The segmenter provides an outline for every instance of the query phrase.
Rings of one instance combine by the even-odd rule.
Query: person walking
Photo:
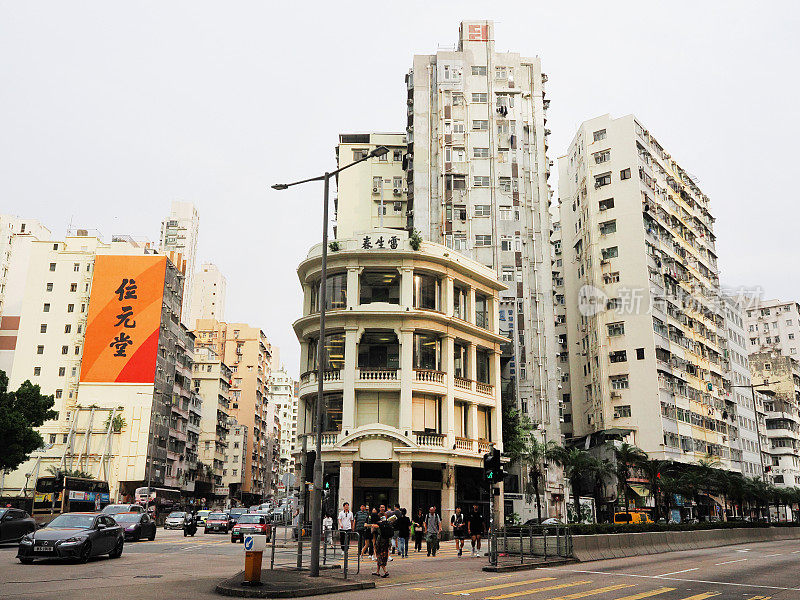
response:
[[[406,508],[401,508],[400,511],[401,515],[398,520],[397,526],[398,538],[398,552],[401,558],[408,558],[408,548],[411,526],[411,519],[407,516],[407,512]]]
[[[332,542],[333,518],[328,512],[323,519],[323,529],[325,544],[331,544]]]
[[[451,526],[459,558],[462,556],[464,542],[467,532],[467,528],[465,519],[460,507],[457,507],[454,514],[451,518]]]
[[[370,519],[368,523],[368,530],[371,532],[370,535],[369,553],[372,561],[376,560],[375,551],[375,545],[377,541],[377,537],[378,535],[373,525],[377,525],[380,521],[380,514],[376,508],[372,508],[370,515]]]
[[[353,528],[354,516],[350,509],[349,503],[344,501],[343,507],[338,516],[338,524],[339,528],[340,544],[343,555],[350,542],[350,536]]]
[[[358,512],[355,513],[355,524],[354,522],[355,530],[358,535],[358,554],[364,554],[364,549],[366,545],[366,525],[369,519],[369,514],[364,504],[362,504]]]
[[[414,525],[415,552],[421,552],[421,548],[422,540],[424,536],[424,527],[425,515],[421,507],[413,521]]]
[[[426,537],[427,553],[428,556],[435,556],[439,545],[439,537],[441,530],[441,519],[437,513],[435,507],[431,506],[427,515],[425,516],[424,525]]]
[[[300,531],[301,522],[301,518],[299,508],[296,508],[292,519],[293,537],[296,542],[300,539],[301,529]]]
[[[394,509],[388,513],[391,515],[393,514],[396,518],[394,521],[394,528],[395,528],[392,540],[391,550],[392,554],[399,554],[398,548],[398,544],[399,534],[397,527],[397,522],[401,516],[400,507],[399,503],[394,505]]]
[[[484,534],[485,528],[485,522],[482,514],[477,504],[475,504],[467,520],[468,533],[471,539],[472,553],[472,557],[480,557],[481,542],[481,538]]]
[[[384,510],[380,514],[378,523],[369,525],[373,528],[373,537],[375,540],[376,572],[372,574],[383,578],[388,577],[387,565],[389,558],[389,548],[394,531],[393,522],[396,518],[392,515],[391,517],[387,517],[387,513],[384,506]],[[379,573],[383,567],[383,574]]]

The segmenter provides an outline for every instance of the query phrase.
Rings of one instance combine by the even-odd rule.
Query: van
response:
[[[641,512],[631,512],[629,513],[622,512],[614,514],[613,523],[616,524],[631,524],[654,523],[647,513]]]

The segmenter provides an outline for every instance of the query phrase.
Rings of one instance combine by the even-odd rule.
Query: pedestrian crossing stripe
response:
[[[704,600],[707,598],[719,595],[721,592],[707,592],[695,595],[682,599],[683,600]]]
[[[550,598],[549,600],[573,600],[625,588],[634,587],[634,584],[615,584],[617,585],[608,586],[591,590]],[[496,598],[503,598],[520,596],[538,591],[535,589],[524,592],[519,592],[498,597]]]
[[[677,588],[663,587],[652,590],[631,595],[616,599],[617,600],[640,600],[664,593],[673,591]]]
[[[455,595],[500,589],[533,583],[537,583],[545,581],[551,581],[556,579],[553,577],[545,577],[541,578],[509,583],[498,584],[484,587],[468,589],[457,591],[445,592],[446,595]]]
[[[577,581],[530,589],[497,596],[488,597],[484,600],[497,600],[525,595],[542,592],[549,591],[582,585],[592,583],[588,580]]]
[[[759,595],[746,599],[747,600],[769,600],[773,597],[769,596],[766,596]]]

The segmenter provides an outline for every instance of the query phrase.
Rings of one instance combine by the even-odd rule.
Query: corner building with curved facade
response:
[[[378,229],[335,243],[339,248],[328,253],[322,452],[326,485],[333,493],[329,502],[373,505],[398,503],[411,511],[437,506],[446,527],[455,507],[480,503],[488,513],[489,488],[482,478],[483,455],[495,447],[502,449],[500,386],[500,337],[498,325],[499,291],[504,288],[490,269],[437,243],[423,242],[415,251],[405,231]],[[301,346],[301,363],[307,371],[300,376],[299,437],[305,434],[308,450],[314,449],[313,421],[317,392],[317,346],[319,339],[318,293],[321,267],[321,245],[314,246],[297,270],[304,292],[303,316],[293,324]],[[502,518],[503,506],[495,506],[495,518]]]

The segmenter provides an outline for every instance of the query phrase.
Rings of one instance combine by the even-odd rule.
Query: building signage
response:
[[[83,355],[80,382],[150,383],[154,381],[166,270],[167,257],[149,255],[113,256],[99,255],[95,262]]]
[[[467,26],[468,41],[488,41],[488,25],[472,24]]]
[[[362,243],[362,249],[384,249],[388,248],[394,250],[398,248],[400,239],[397,236],[385,237],[381,235],[376,238],[374,236],[364,235]]]

